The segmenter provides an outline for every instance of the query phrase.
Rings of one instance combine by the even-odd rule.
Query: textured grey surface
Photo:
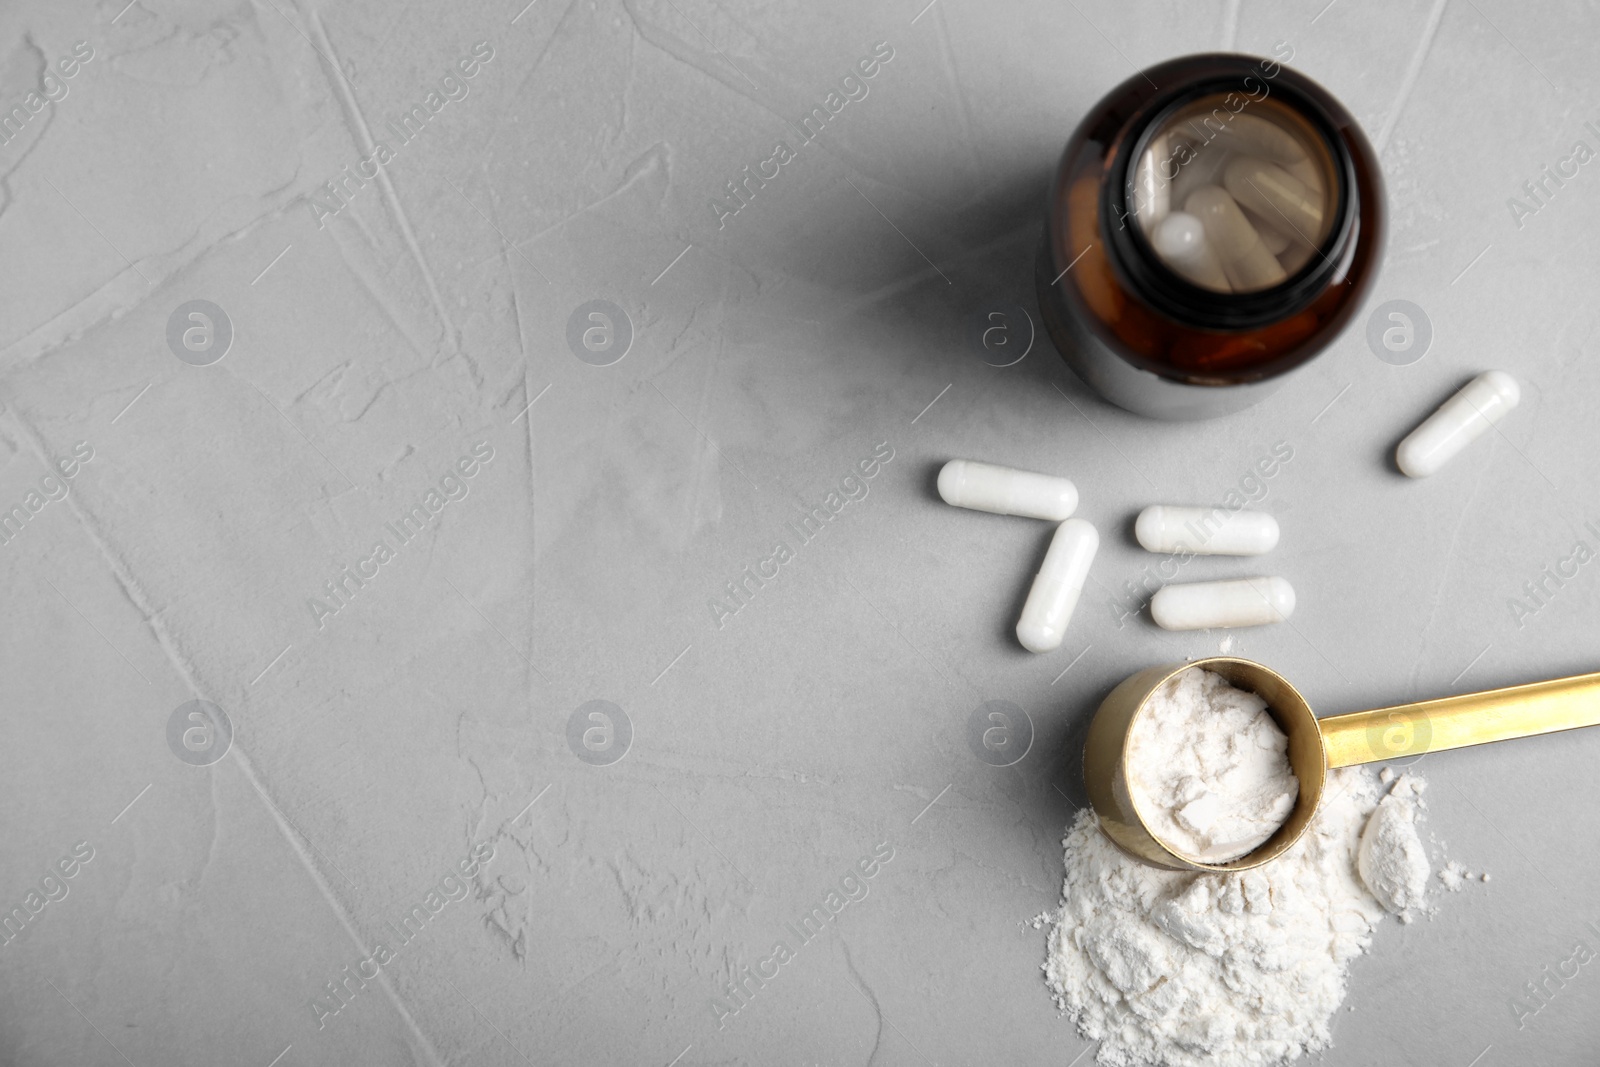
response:
[[[80,40],[94,53],[0,148],[0,505],[17,505],[79,441],[94,452],[0,550],[9,623],[0,642],[4,907],[14,907],[81,841],[94,853],[0,956],[0,1061],[18,1064],[1089,1063],[1041,984],[1044,935],[1027,921],[1057,903],[1062,830],[1081,796],[1075,748],[1098,697],[1137,667],[1216,651],[1220,635],[1159,633],[1124,588],[1155,562],[1131,542],[1131,516],[1145,503],[1217,500],[1280,441],[1294,454],[1263,486],[1285,532],[1268,563],[1300,592],[1293,625],[1239,633],[1235,650],[1279,668],[1325,713],[1596,668],[1599,570],[1584,563],[1531,615],[1510,605],[1545,568],[1600,547],[1593,303],[1600,196],[1589,165],[1520,220],[1506,199],[1596,135],[1595,11],[1584,5],[1301,3],[712,4],[701,0],[505,3],[100,2],[10,4],[0,14],[0,106],[10,110]],[[1278,41],[1353,109],[1381,151],[1393,201],[1390,255],[1372,302],[1411,300],[1432,320],[1430,351],[1406,367],[1378,360],[1359,325],[1262,408],[1214,424],[1152,425],[1092,399],[1039,338],[1021,362],[996,368],[969,339],[989,311],[1027,308],[1045,175],[1082,110],[1139,65],[1219,46],[1266,53]],[[1520,1030],[1509,1000],[1599,934],[1596,732],[1425,758],[1436,852],[1493,873],[1426,922],[1386,925],[1353,975],[1326,1064],[1593,1063],[1600,976],[1582,966]],[[1104,543],[1066,647],[1035,658],[1009,634],[1049,526],[945,508],[931,492],[937,464],[957,455],[1064,473]],[[1387,458],[1409,426],[1474,373],[1491,366],[1521,378],[1523,407],[1436,478],[1407,482]],[[997,769],[969,746],[969,717],[991,699],[1025,708],[1035,734],[1021,762]],[[168,720],[195,698],[224,709],[234,739],[217,763],[175,759]],[[568,317],[595,299],[623,308],[634,335],[622,359],[575,358]],[[212,301],[233,325],[231,348],[174,355],[168,319],[189,300]],[[494,52],[406,145],[386,131],[482,41]],[[793,127],[882,41],[894,53],[805,147]],[[626,714],[632,743],[620,762],[577,756],[596,699]],[[722,228],[711,202],[782,142],[796,155]],[[782,939],[795,951],[737,1014],[719,1020],[713,998]],[[394,956],[335,1016],[319,1019],[314,1000],[382,941]],[[782,542],[793,555],[722,624],[709,602]],[[462,861],[473,869],[403,947],[391,927]],[[842,881],[858,896],[809,944],[787,930]],[[840,485],[858,496],[809,544],[787,526]],[[393,151],[382,179],[346,183],[343,207],[318,190],[370,156],[380,139]],[[439,486],[441,512],[405,543],[388,527]],[[349,565],[369,575],[335,614],[323,589]],[[1184,577],[1246,575],[1249,561],[1193,561]],[[844,484],[880,444],[893,459]],[[880,846],[894,858],[846,880]]]

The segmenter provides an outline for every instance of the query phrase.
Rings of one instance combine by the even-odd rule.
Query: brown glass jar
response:
[[[1274,60],[1233,54],[1204,54],[1167,61],[1126,80],[1091,109],[1067,144],[1049,193],[1044,239],[1036,265],[1036,291],[1046,329],[1069,366],[1107,400],[1138,414],[1167,419],[1207,418],[1239,411],[1262,399],[1333,340],[1362,305],[1378,271],[1385,237],[1384,191],[1376,155],[1352,115],[1324,89]]]

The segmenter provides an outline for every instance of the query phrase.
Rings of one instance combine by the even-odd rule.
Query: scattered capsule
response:
[[[1157,224],[1152,242],[1155,249],[1164,262],[1193,283],[1220,292],[1227,292],[1231,289],[1218,257],[1208,241],[1203,224],[1193,215],[1180,211],[1169,214]]]
[[[950,505],[1005,515],[1012,515],[1059,521],[1069,517],[1077,506],[1078,494],[1074,484],[1068,479],[979,462],[958,459],[947,462],[938,474],[937,485],[941,498]]]
[[[1151,614],[1158,626],[1170,630],[1188,630],[1255,626],[1279,622],[1289,618],[1295,608],[1295,595],[1291,585],[1280,576],[1164,585],[1151,599]]]
[[[1421,478],[1436,472],[1472,441],[1501,420],[1520,401],[1520,388],[1515,378],[1503,371],[1493,370],[1478,376],[1450,398],[1399,443],[1395,456],[1397,465],[1404,474],[1414,478]]]
[[[1282,168],[1255,157],[1241,156],[1230,162],[1224,171],[1223,185],[1240,205],[1284,232],[1292,232],[1308,243],[1315,243],[1321,236],[1324,214],[1322,196]]]
[[[1253,556],[1270,552],[1279,542],[1280,528],[1274,517],[1263,512],[1245,510],[1231,511],[1221,507],[1200,507],[1153,505],[1141,510],[1135,524],[1135,536],[1141,546],[1150,552]]]
[[[1098,534],[1093,525],[1082,519],[1070,519],[1061,523],[1054,534],[1040,568],[1035,577],[1016,628],[1017,637],[1022,645],[1030,651],[1040,653],[1056,650],[1062,642],[1098,546]]]
[[[1227,191],[1214,185],[1202,187],[1191,193],[1184,206],[1187,212],[1201,218],[1207,237],[1222,263],[1232,288],[1237,291],[1254,291],[1278,284],[1287,276],[1281,265],[1262,243],[1259,235]]]

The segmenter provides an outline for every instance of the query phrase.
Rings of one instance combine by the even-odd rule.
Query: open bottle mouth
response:
[[[1242,90],[1240,79],[1225,77],[1194,85],[1153,103],[1147,120],[1117,150],[1105,185],[1107,238],[1116,263],[1132,287],[1158,308],[1187,324],[1214,329],[1251,329],[1283,319],[1308,305],[1339,270],[1358,211],[1349,154],[1342,151],[1333,124],[1314,101],[1285,84],[1273,85],[1269,95],[1257,80],[1258,97]]]

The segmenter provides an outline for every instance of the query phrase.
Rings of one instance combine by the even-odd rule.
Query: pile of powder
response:
[[[1366,951],[1387,907],[1358,874],[1358,856],[1386,789],[1366,768],[1330,771],[1317,815],[1300,840],[1280,857],[1258,868],[1229,874],[1168,872],[1145,865],[1120,852],[1102,832],[1092,810],[1081,811],[1064,840],[1066,871],[1062,904],[1052,920],[1044,972],[1059,1007],[1073,1018],[1082,1036],[1099,1041],[1098,1062],[1109,1067],[1207,1067],[1219,1064],[1265,1067],[1297,1059],[1331,1044],[1330,1019],[1344,999],[1348,964]],[[1368,866],[1405,872],[1400,879],[1413,909],[1423,901],[1409,896],[1415,855],[1424,855],[1413,825],[1402,825],[1396,814],[1415,816],[1416,779],[1403,775],[1392,782],[1402,798],[1369,837]]]
[[[1385,909],[1409,923],[1422,908],[1431,869],[1426,853],[1414,827],[1426,783],[1411,776],[1403,776],[1393,780],[1389,793],[1382,798],[1363,831],[1358,852],[1358,869],[1362,880]]]
[[[1127,756],[1130,790],[1148,828],[1167,845],[1192,858],[1218,864],[1244,855],[1265,842],[1288,817],[1298,796],[1298,782],[1287,758],[1287,738],[1256,694],[1233,687],[1221,676],[1199,668],[1180,672],[1154,692],[1129,731]]]

